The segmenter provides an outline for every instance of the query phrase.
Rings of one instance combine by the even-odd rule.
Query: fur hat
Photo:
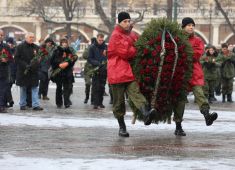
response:
[[[195,27],[195,23],[193,19],[189,17],[185,17],[187,18],[183,18],[182,23],[182,27],[183,29],[186,25],[190,24],[193,24]]]
[[[127,19],[131,19],[129,13],[125,12],[120,12],[118,15],[118,23],[120,23],[124,20]]]

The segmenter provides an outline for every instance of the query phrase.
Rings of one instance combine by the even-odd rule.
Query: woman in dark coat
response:
[[[65,108],[66,108],[70,107],[71,103],[69,98],[70,98],[71,93],[72,89],[72,85],[74,81],[73,71],[73,67],[77,59],[78,58],[73,49],[68,46],[68,40],[66,39],[61,39],[60,42],[60,46],[58,46],[56,50],[53,53],[51,60],[51,64],[52,68],[54,71],[52,74],[51,80],[56,83],[56,104],[58,108],[61,108],[63,104],[63,98],[64,100],[64,104]]]

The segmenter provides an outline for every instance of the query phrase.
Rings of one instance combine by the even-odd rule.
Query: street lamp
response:
[[[212,23],[211,25],[212,17],[212,13],[213,11],[212,10],[213,0],[209,0],[208,3],[209,1],[209,44],[211,44],[212,32]]]

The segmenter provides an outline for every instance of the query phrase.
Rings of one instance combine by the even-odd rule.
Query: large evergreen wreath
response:
[[[136,58],[132,64],[133,70],[140,87],[140,90],[145,97],[148,101],[151,108],[155,108],[158,112],[159,116],[155,118],[155,123],[158,123],[160,121],[164,122],[170,118],[172,114],[172,107],[178,100],[182,100],[186,97],[187,93],[188,83],[192,73],[192,50],[191,46],[188,42],[186,33],[184,34],[178,23],[170,21],[164,18],[163,19],[153,20],[147,25],[145,30],[136,43],[138,53]],[[135,115],[137,118],[141,120],[143,115],[136,109],[133,110],[136,110]]]

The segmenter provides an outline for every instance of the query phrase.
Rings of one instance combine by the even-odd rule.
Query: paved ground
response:
[[[193,102],[193,96],[189,96],[189,103],[186,110],[183,125],[184,129],[187,133],[187,137],[175,137],[173,134],[175,128],[174,124],[164,124],[144,126],[142,122],[137,121],[135,125],[131,124],[132,113],[129,109],[126,118],[127,127],[130,134],[130,138],[121,138],[117,135],[118,131],[118,125],[111,112],[111,107],[108,103],[109,97],[105,97],[104,103],[107,108],[94,111],[90,104],[83,104],[84,94],[84,84],[82,80],[78,79],[74,86],[74,93],[72,97],[73,105],[70,109],[57,109],[54,104],[55,84],[50,84],[50,101],[41,101],[42,105],[45,109],[41,112],[36,112],[29,110],[23,112],[19,110],[19,106],[15,105],[13,109],[10,109],[8,114],[0,114],[0,170],[10,170],[47,169],[52,170],[103,169],[171,169],[235,169],[235,109],[235,104],[221,103],[221,97],[218,97],[218,102],[211,105],[213,111],[218,111],[219,117],[213,126],[209,127],[206,126],[202,116]],[[18,101],[19,89],[14,87],[13,92],[15,101]]]

